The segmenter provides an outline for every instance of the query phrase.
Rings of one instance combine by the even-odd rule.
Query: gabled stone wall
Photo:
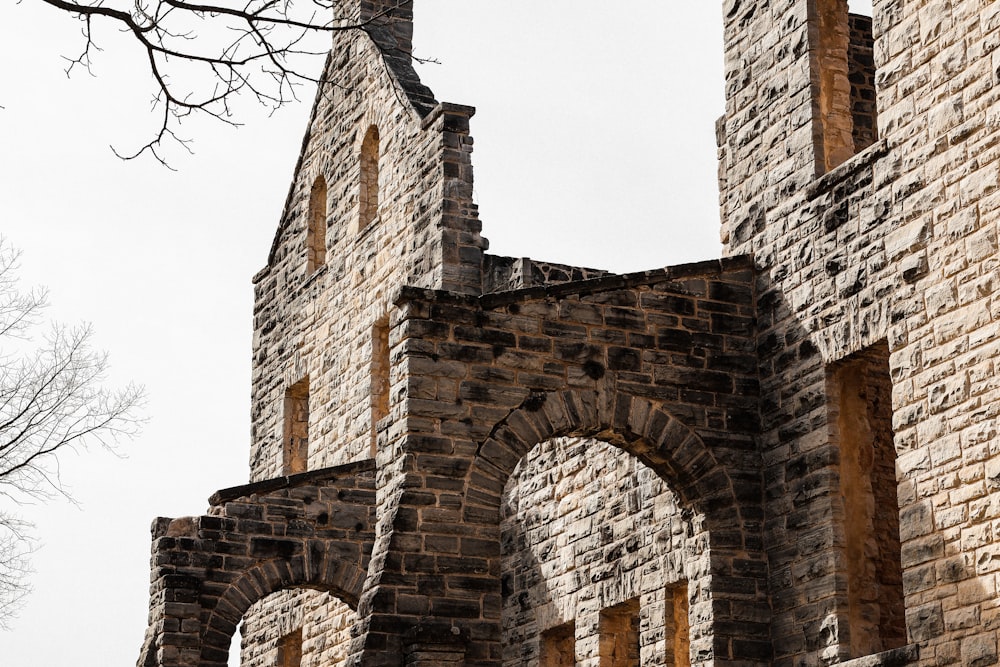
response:
[[[376,40],[381,33],[373,27],[372,36],[360,30],[334,33],[333,47],[322,77],[330,82],[320,86],[290,192],[266,266],[255,278],[251,468],[253,480],[281,474],[282,396],[286,388],[308,377],[310,396],[310,469],[371,457],[370,374],[372,329],[389,313],[392,292],[405,284],[477,294],[481,291],[481,257],[485,244],[472,200],[471,140],[468,120],[475,111],[470,107],[439,105],[415,77],[408,54],[393,50],[388,56]],[[362,144],[371,127],[378,130],[378,208],[369,224],[361,225]],[[310,271],[307,231],[313,185],[321,176],[326,182],[326,262]],[[337,6],[350,16],[351,2]]]

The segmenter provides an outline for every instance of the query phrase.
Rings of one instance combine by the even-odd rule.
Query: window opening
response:
[[[539,663],[540,667],[574,667],[576,663],[575,654],[575,622],[570,622],[557,626],[545,631],[541,634],[541,646]]]
[[[814,78],[817,94],[815,105],[816,120],[821,138],[817,147],[817,167],[824,173],[835,168],[874,142],[878,138],[875,83],[874,46],[871,17],[850,12],[847,0],[816,0],[817,33],[819,41],[813,57]]]
[[[302,660],[302,630],[300,628],[281,638],[279,646],[278,665],[281,667],[300,667]]]
[[[316,178],[311,190],[309,204],[307,236],[307,272],[311,274],[325,264],[326,260],[327,195],[327,186],[325,178],[321,175]]]
[[[359,229],[363,230],[374,220],[378,213],[379,201],[379,133],[376,127],[372,125],[367,132],[362,144],[361,152],[359,201],[360,205],[360,222]]]
[[[666,662],[667,667],[690,667],[690,634],[688,589],[687,582],[679,582],[666,590],[665,616]]]
[[[637,597],[626,602],[604,610],[600,613],[600,623],[599,654],[601,667],[640,667],[639,636],[639,605]]]
[[[860,657],[903,646],[906,638],[899,529],[899,516],[895,470],[896,457],[892,429],[891,388],[888,345],[884,341],[837,364],[829,375],[831,397],[836,408],[835,437],[840,453],[840,491],[844,509],[845,556],[847,571],[848,620],[851,657]]]
[[[309,420],[309,380],[307,376],[286,389],[284,400],[284,422],[283,475],[289,475],[307,471],[308,462]]]
[[[380,422],[389,415],[390,393],[390,366],[389,327],[388,316],[384,316],[374,326],[372,332],[372,345],[370,374],[371,390],[371,455],[373,459],[377,453],[377,443]]]

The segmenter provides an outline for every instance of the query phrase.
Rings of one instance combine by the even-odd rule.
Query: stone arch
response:
[[[310,545],[306,555],[272,559],[256,564],[226,586],[213,606],[204,610],[201,631],[201,667],[226,667],[231,641],[243,616],[254,603],[273,593],[294,588],[319,590],[335,596],[356,611],[367,571],[358,564],[330,555],[328,545],[317,542]]]
[[[762,487],[758,470],[743,470],[723,459],[690,427],[671,414],[668,407],[656,401],[616,391],[582,389],[533,393],[493,427],[478,446],[466,479],[465,518],[486,528],[499,522],[504,487],[517,465],[535,445],[555,437],[568,436],[601,440],[632,455],[665,481],[683,506],[701,515],[709,541],[707,560],[697,581],[691,583],[701,596],[696,625],[692,624],[691,653],[698,656],[695,665],[765,665],[770,649],[765,622],[746,623],[745,613],[767,618],[767,566],[761,547],[759,518]],[[742,642],[746,632],[759,633],[760,641]]]
[[[600,440],[562,437],[540,442],[525,455],[505,487],[500,519],[501,641],[501,667],[516,667],[537,656],[540,665],[589,663],[611,652],[630,659],[628,663],[674,667],[676,650],[682,644],[684,657],[689,655],[689,592],[698,597],[709,573],[708,536],[701,516],[690,511],[660,476],[625,450]],[[677,627],[674,599],[682,599],[684,625]],[[696,632],[708,632],[711,626],[699,624],[704,612],[693,625]]]
[[[480,504],[499,508],[503,487],[517,464],[534,445],[554,437],[571,436],[599,439],[627,451],[653,470],[670,485],[683,503],[712,517],[725,507],[739,513],[739,504],[731,477],[698,435],[656,402],[619,392],[609,401],[597,390],[534,393],[493,428],[489,436],[479,444],[469,472],[470,497]]]

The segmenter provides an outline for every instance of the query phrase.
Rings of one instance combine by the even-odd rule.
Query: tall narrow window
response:
[[[851,157],[854,153],[852,126],[850,85],[847,67],[849,43],[848,14],[847,0],[816,0],[819,44],[813,49],[814,87],[818,92],[815,111],[821,132],[822,142],[817,148],[823,172],[830,171]]]
[[[325,264],[326,258],[327,201],[327,185],[324,177],[320,174],[316,179],[311,190],[309,204],[307,236],[307,272],[311,274]]]
[[[666,662],[667,667],[690,667],[690,643],[688,591],[687,582],[679,582],[666,590],[665,620]]]
[[[633,599],[626,602],[604,610],[600,613],[599,663],[601,667],[640,667],[639,628],[639,606],[638,599]]]
[[[874,48],[871,17],[850,13],[848,0],[817,0],[815,21],[818,43],[813,51],[813,79],[816,96],[814,109],[815,121],[818,126],[817,165],[821,172],[832,170],[875,141],[878,133],[875,88]]]
[[[363,230],[374,220],[378,213],[379,201],[379,131],[374,125],[368,129],[362,144],[360,160],[360,188],[359,192],[360,218],[359,229]]]
[[[830,395],[836,410],[833,431],[840,454],[840,489],[844,510],[845,557],[847,572],[847,620],[849,629],[851,657],[860,657],[903,646],[906,638],[903,597],[895,455],[891,422],[891,388],[888,345],[884,342],[850,357],[833,368],[828,379]]]
[[[283,475],[295,474],[306,471],[308,466],[309,418],[309,380],[307,376],[286,389],[284,400]]]
[[[278,665],[281,667],[300,667],[302,660],[302,630],[300,628],[295,631],[286,635],[279,640],[279,646]]]
[[[389,326],[388,317],[383,317],[374,326],[372,332],[372,349],[370,375],[371,389],[371,457],[375,457],[377,453],[377,445],[379,426],[383,419],[389,415],[390,391],[390,367]]]
[[[541,640],[539,662],[539,667],[574,667],[576,663],[575,654],[575,623],[571,621],[545,631],[541,635]]]

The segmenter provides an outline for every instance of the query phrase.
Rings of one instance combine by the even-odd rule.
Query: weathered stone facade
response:
[[[256,284],[250,485],[214,495],[207,516],[154,522],[150,620],[141,666],[220,666],[243,618],[242,665],[545,665],[627,666],[991,665],[997,663],[1000,479],[995,378],[1000,157],[1000,4],[988,0],[875,0],[873,19],[849,16],[846,0],[724,0],[727,111],[717,124],[724,259],[627,275],[489,255],[472,198],[470,107],[437,103],[410,67],[411,10],[386,0],[342,0],[338,15],[372,22],[366,30],[337,33],[274,245]]]

